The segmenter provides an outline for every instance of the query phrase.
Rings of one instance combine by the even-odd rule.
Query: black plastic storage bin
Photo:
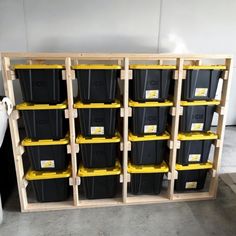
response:
[[[211,100],[215,98],[217,88],[219,80],[222,76],[223,71],[227,68],[223,65],[214,65],[212,66],[184,66],[184,69],[187,70],[186,75],[186,79],[183,80],[182,91],[182,99],[185,100],[191,101],[196,100]]]
[[[220,104],[220,101],[216,100],[212,100],[214,101],[192,101],[194,102],[181,101],[181,106],[183,106],[183,114],[184,115],[180,116],[179,129],[180,132],[202,131],[208,131],[210,130],[213,117],[214,113],[216,110],[216,105]]]
[[[130,190],[131,193],[136,195],[141,194],[159,194],[161,191],[164,173],[167,173],[169,169],[168,168],[167,164],[163,161],[161,165],[154,165],[142,166],[132,165],[130,162],[128,165],[128,171],[131,175]]]
[[[208,170],[212,168],[212,163],[208,162],[209,163],[199,164],[191,164],[187,166],[176,164],[176,169],[178,172],[178,178],[175,182],[175,190],[177,191],[196,190],[200,190],[204,188],[205,183]]]
[[[169,107],[173,105],[173,103],[169,101],[163,102],[164,103],[156,102],[150,102],[140,103],[132,101],[130,101],[128,106],[132,107],[132,117],[130,118],[131,124],[131,128],[130,126],[131,131],[133,134],[138,136],[142,136],[150,134],[155,135],[160,135],[164,133],[166,129],[167,121],[167,117],[169,109]]]
[[[109,138],[100,137],[92,138],[87,138],[87,139],[81,136],[77,136],[76,143],[80,145],[80,154],[82,158],[82,162],[84,167],[87,168],[106,168],[113,167],[115,166],[116,158],[120,155],[118,155],[120,140],[120,135],[117,133],[115,137]]]
[[[69,178],[71,175],[71,169],[69,168],[65,171],[49,172],[37,171],[29,170],[27,173],[25,178],[32,183],[33,188],[38,202],[53,202],[64,201],[68,198],[70,193],[69,182]]]
[[[78,96],[80,101],[84,103],[94,103],[98,102],[103,103],[112,103],[115,101],[117,93],[116,93],[118,81],[120,74],[121,65],[104,65],[94,64],[96,65],[88,64],[84,64],[82,65],[76,65],[72,67],[76,72],[76,76],[78,80]]]
[[[26,147],[26,150],[30,160],[32,170],[39,171],[59,171],[67,169],[68,165],[69,158],[67,152],[67,144],[69,143],[69,139],[67,136],[66,138],[59,140],[44,140],[34,141],[30,139],[26,138],[22,141],[22,145]]]
[[[82,182],[82,186],[85,194],[85,197],[89,199],[114,198],[116,194],[121,171],[121,167],[119,162],[117,160],[115,167],[103,169],[98,169],[86,168],[81,164],[79,168],[78,174],[81,178]]]
[[[133,71],[133,78],[130,82],[130,88],[129,92],[130,94],[130,98],[134,101],[142,102],[149,101],[165,101],[169,96],[170,81],[173,77],[174,70],[176,69],[176,66],[168,65],[150,65],[130,65],[130,67]]]
[[[64,110],[67,108],[67,104],[60,104],[54,105],[40,104],[36,105],[27,103],[23,103],[16,106],[16,109],[20,110],[22,114],[26,132],[27,137],[33,139],[37,140],[44,139],[61,139],[65,137],[68,130],[68,122],[65,118]]]
[[[121,103],[117,102],[111,104],[95,103],[88,104],[84,104],[80,102],[76,102],[78,103],[75,103],[74,107],[78,109],[79,115],[79,121],[80,131],[83,137],[103,137],[110,138],[114,136],[116,131],[117,125],[117,108],[120,108],[120,104]]]
[[[146,135],[142,137],[140,137],[136,136],[131,133],[129,133],[129,140],[131,143],[131,147],[130,158],[131,164],[136,165],[160,165],[165,158],[167,146],[167,140],[170,139],[170,135],[166,132],[164,134],[160,136],[152,135]]]
[[[211,146],[213,143],[216,138],[217,140],[217,135],[209,131],[205,133],[200,132],[186,133],[182,133],[178,135],[178,140],[182,141],[181,142],[180,149],[178,149],[177,156],[177,163],[182,165],[186,165],[196,163],[206,163],[208,160],[209,155]]]
[[[65,66],[59,65],[32,64],[27,64],[23,65],[14,65],[16,76],[20,80],[20,84],[24,101],[27,102],[39,104],[40,103],[53,104],[57,104],[62,102],[66,99],[67,95],[66,90],[66,81],[62,79],[62,71]]]

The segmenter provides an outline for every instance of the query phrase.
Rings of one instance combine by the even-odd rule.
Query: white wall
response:
[[[236,34],[235,30],[236,18],[235,10],[236,8],[236,1],[232,0],[219,1],[211,0],[200,0],[196,1],[182,0],[128,0],[89,0],[85,1],[79,0],[0,0],[0,51],[41,51],[56,52],[69,51],[92,52],[181,52],[208,53],[228,53],[236,55]],[[228,124],[236,124],[236,94],[231,92],[230,107],[230,112],[228,118]],[[233,83],[232,90],[236,88],[236,79]],[[4,92],[0,82],[0,93]]]

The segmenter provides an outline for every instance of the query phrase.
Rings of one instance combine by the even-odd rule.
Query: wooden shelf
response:
[[[17,120],[20,114],[15,110],[9,119],[17,179],[20,202],[22,212],[61,210],[84,208],[112,206],[119,206],[139,204],[164,203],[168,203],[182,201],[190,201],[214,199],[217,193],[218,175],[220,167],[224,136],[230,86],[232,78],[232,73],[233,63],[231,55],[203,55],[194,54],[190,55],[172,54],[128,54],[124,53],[104,54],[76,53],[23,53],[2,53],[2,69],[5,93],[12,101],[15,107],[15,95],[13,83],[15,78],[14,73],[11,69],[13,64],[18,60],[25,60],[29,63],[50,61],[58,61],[65,66],[64,78],[67,85],[67,95],[68,107],[66,115],[69,120],[70,140],[70,151],[72,167],[72,171],[71,182],[73,190],[73,200],[64,202],[40,203],[29,203],[26,190],[27,184],[24,178],[24,171],[22,157],[24,150],[19,148],[20,140]],[[123,156],[123,170],[122,193],[121,198],[92,200],[84,200],[79,198],[79,189],[77,175],[77,159],[76,154],[79,150],[75,142],[76,135],[75,130],[75,113],[73,107],[74,103],[73,98],[73,86],[74,72],[71,68],[72,65],[85,61],[87,63],[97,61],[116,62],[122,66],[120,79],[124,80],[122,112],[123,126],[122,148]],[[173,101],[171,135],[169,163],[168,185],[166,191],[157,196],[151,195],[139,195],[135,196],[128,193],[128,183],[129,177],[127,173],[128,153],[130,148],[130,144],[128,140],[128,119],[131,114],[131,110],[128,105],[129,91],[129,79],[131,79],[132,74],[129,69],[129,65],[138,61],[151,61],[160,64],[167,62],[176,65],[174,80],[175,85]],[[226,71],[223,82],[221,102],[217,110],[219,114],[217,132],[219,143],[218,141],[214,152],[213,167],[214,171],[210,178],[210,184],[207,192],[174,193],[175,175],[175,167],[177,151],[179,144],[177,138],[178,134],[179,120],[182,110],[180,104],[182,85],[182,81],[185,77],[185,73],[183,69],[184,64],[198,65],[203,64],[205,60],[210,60],[212,64],[219,64],[219,61],[226,66]]]

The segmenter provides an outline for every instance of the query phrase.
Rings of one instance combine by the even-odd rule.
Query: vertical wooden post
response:
[[[71,157],[72,173],[73,185],[73,189],[74,205],[78,207],[79,201],[77,174],[77,153],[75,139],[76,139],[75,126],[75,120],[74,116],[75,112],[74,113],[73,88],[72,80],[71,63],[71,58],[67,57],[65,61],[66,69],[66,74],[67,94],[68,109],[69,125],[70,139],[71,153]]]
[[[232,81],[233,65],[233,59],[228,57],[225,61],[227,75],[223,82],[222,92],[221,101],[220,105],[224,110],[223,114],[217,114],[219,115],[218,120],[217,133],[219,141],[220,139],[220,144],[217,148],[215,145],[215,149],[213,163],[213,168],[216,172],[215,177],[214,175],[211,179],[210,187],[209,191],[211,195],[215,198],[217,194],[217,188],[218,184],[219,172],[221,164],[223,145],[227,115],[229,97],[231,81]]]
[[[11,114],[9,118],[9,123],[11,135],[12,144],[14,159],[16,174],[18,189],[19,197],[20,201],[21,211],[25,211],[27,207],[28,203],[27,198],[26,187],[24,183],[24,171],[22,158],[22,154],[19,150],[20,144],[20,139],[18,125],[17,120],[13,117],[13,113]],[[2,60],[3,81],[4,83],[5,95],[9,97],[11,100],[15,110],[15,98],[14,93],[13,82],[11,79],[10,63],[10,59],[6,57],[3,57]]]
[[[128,154],[128,119],[129,113],[128,109],[129,93],[129,60],[126,56],[126,58],[124,58],[124,68],[125,72],[124,85],[123,104],[124,108],[123,127],[123,202],[126,203],[127,201],[127,174]]]
[[[175,85],[173,101],[174,115],[172,118],[171,134],[172,148],[170,151],[169,166],[171,174],[171,178],[168,185],[168,196],[172,201],[173,197],[174,191],[175,173],[176,155],[177,155],[178,139],[177,141],[178,135],[179,124],[180,106],[181,94],[182,86],[183,70],[183,66],[184,60],[178,57],[176,62],[177,68],[177,78],[175,81]]]

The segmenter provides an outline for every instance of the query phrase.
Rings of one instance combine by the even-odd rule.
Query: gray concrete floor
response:
[[[177,235],[186,236],[206,236],[210,235],[231,236],[236,236],[236,196],[229,187],[220,181],[218,194],[218,198],[213,201],[190,202],[166,204],[144,205],[137,206],[115,207],[92,209],[85,209],[65,211],[37,213],[20,213],[18,200],[16,192],[12,195],[4,210],[4,217],[2,225],[0,227],[0,236],[32,236],[55,235],[59,236],[90,235],[106,236],[111,235],[113,236],[120,235],[128,236],[133,235],[144,235],[173,236]],[[236,135],[236,127],[229,127],[226,132],[226,136],[222,164],[222,172],[236,172],[236,157],[235,159],[236,147],[235,143]]]

